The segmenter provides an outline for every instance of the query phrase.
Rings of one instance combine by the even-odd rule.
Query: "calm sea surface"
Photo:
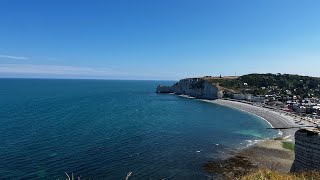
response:
[[[269,125],[264,121],[252,115],[232,109],[192,99],[183,98],[175,95],[155,94],[155,89],[158,84],[173,84],[173,82],[145,81],[81,80],[48,80],[26,79],[0,79],[0,179],[63,179],[65,172],[80,175],[84,178],[99,179],[123,179],[130,170],[134,173],[130,180],[141,179],[208,179],[207,175],[202,169],[202,165],[209,160],[214,160],[223,157],[226,152],[232,149],[246,146],[252,140],[263,139],[274,136],[277,132],[265,130]]]

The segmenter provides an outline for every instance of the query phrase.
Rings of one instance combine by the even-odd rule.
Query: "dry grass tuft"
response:
[[[71,178],[69,174],[65,172],[66,176],[66,180],[81,180],[81,177],[80,176],[75,179],[74,175],[73,174],[72,172],[71,176]],[[128,180],[129,178],[132,174],[132,172],[128,172],[127,177],[126,175],[125,180]]]
[[[68,173],[65,172],[66,176],[67,176],[66,180],[75,180],[73,173],[71,174],[71,178]],[[81,178],[80,175],[77,179],[78,180],[82,179]]]
[[[224,176],[224,179],[241,180],[319,180],[320,178],[320,172],[310,171],[310,172],[290,173],[283,173],[275,171],[268,169],[260,169],[253,171],[241,177],[229,176]],[[71,176],[67,173],[65,173],[67,177],[66,176],[66,180],[80,180],[81,178],[80,176],[75,179],[75,178],[72,172]],[[129,180],[129,178],[132,174],[132,172],[128,172],[128,173],[125,178],[125,180]]]
[[[248,174],[240,179],[243,180],[319,180],[320,178],[320,172],[310,172],[292,173],[281,173],[269,170],[270,169],[261,169],[254,172]]]
[[[129,178],[132,174],[132,172],[129,172],[126,177],[125,180],[128,180]]]

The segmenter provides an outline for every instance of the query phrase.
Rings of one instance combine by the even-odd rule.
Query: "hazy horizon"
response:
[[[214,76],[241,75],[252,73],[284,73],[320,77],[320,29],[319,19],[320,15],[320,1],[300,1],[296,0],[270,1],[214,1],[204,0],[199,2],[181,0],[171,1],[167,0],[159,2],[142,0],[136,1],[90,1],[86,0],[76,1],[42,1],[36,0],[24,1],[13,0],[1,2],[0,11],[0,78],[43,78],[66,79],[112,79],[135,80],[176,80],[188,77],[198,77],[208,75]]]
[[[115,78],[106,78],[84,77],[52,77],[36,76],[20,77],[18,76],[12,77],[11,76],[5,77],[6,76],[0,77],[0,79],[38,79],[57,80],[98,80],[125,81],[178,81],[182,79],[189,78],[194,78],[201,77],[210,76],[212,75],[205,75],[203,76],[195,76],[185,77],[177,79],[147,79],[149,78],[143,79],[129,79]],[[221,77],[227,77],[234,76],[236,75],[225,75]],[[296,74],[288,74],[291,75],[299,75],[304,76],[306,75]],[[316,76],[308,76],[311,77],[320,78],[320,77]],[[239,77],[242,76],[242,75],[238,75],[235,77]],[[271,74],[269,73],[260,73],[263,74]],[[252,74],[259,74],[257,73],[249,73]],[[220,76],[211,76],[213,77],[218,77]],[[273,74],[279,74],[277,73],[270,73]],[[248,74],[243,74],[243,75],[247,75]],[[287,73],[282,73],[285,74]],[[282,74],[281,72],[280,74]]]

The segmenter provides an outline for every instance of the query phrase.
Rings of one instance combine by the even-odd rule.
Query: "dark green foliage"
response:
[[[294,143],[288,142],[282,142],[283,149],[284,148],[290,150],[294,150]]]

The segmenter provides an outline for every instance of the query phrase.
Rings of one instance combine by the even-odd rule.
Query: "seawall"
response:
[[[163,86],[159,85],[156,90],[157,93],[174,93],[180,95],[186,95],[201,99],[217,99],[222,98],[222,94],[219,89],[219,88],[213,85],[207,81],[201,78],[190,78],[186,79],[183,79],[176,83],[172,86]]]
[[[302,171],[319,170],[320,168],[320,138],[319,131],[317,130],[313,130],[299,129],[295,134],[295,159],[291,169],[292,172]]]

